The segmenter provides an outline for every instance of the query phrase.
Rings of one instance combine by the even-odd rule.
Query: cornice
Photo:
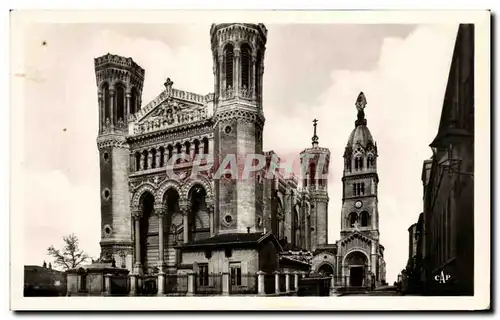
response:
[[[366,173],[362,173],[353,175],[342,176],[342,181],[351,180],[363,179],[365,178],[374,177],[377,179],[377,183],[379,181],[378,178],[378,173],[374,172],[370,172]]]
[[[197,122],[188,123],[186,124],[162,130],[145,133],[144,134],[128,136],[127,140],[130,144],[137,145],[163,143],[166,139],[171,140],[181,139],[184,138],[199,134],[209,134],[213,133],[212,121],[211,117],[207,119],[204,119]]]
[[[125,137],[121,135],[115,135],[112,134],[108,135],[104,135],[98,136],[96,141],[97,141],[98,150],[101,150],[105,148],[118,148],[129,149],[129,146]]]

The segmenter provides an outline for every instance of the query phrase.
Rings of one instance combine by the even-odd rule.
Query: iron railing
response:
[[[182,275],[176,274],[166,274],[165,277],[165,293],[169,295],[185,295],[188,291],[188,275],[186,274]]]
[[[258,278],[257,274],[241,274],[241,277],[238,279],[230,279],[230,288],[229,290],[230,294],[258,294]]]
[[[198,295],[218,295],[222,294],[222,274],[213,274],[203,275],[197,274],[194,276],[195,284],[195,293]]]

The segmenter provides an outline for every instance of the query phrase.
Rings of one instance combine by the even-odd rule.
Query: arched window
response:
[[[232,44],[227,44],[224,49],[224,59],[225,67],[224,72],[225,70],[225,88],[233,87],[233,69],[234,53],[234,49]]]
[[[241,47],[241,87],[244,88],[248,89],[250,88],[251,78],[250,80],[251,74],[251,50],[249,45],[245,43]]]
[[[146,170],[148,169],[148,152],[149,151],[145,150],[143,152],[144,165],[143,163],[143,169]]]
[[[356,157],[355,160],[355,169],[357,170],[361,170],[363,168],[363,164],[362,164],[363,162],[361,157]]]
[[[209,152],[209,144],[208,137],[207,139],[206,137],[202,139],[204,147],[204,154],[208,154]]]
[[[316,169],[315,163],[311,163],[310,166],[309,175],[310,173],[310,186],[315,185],[315,181]]]
[[[262,54],[260,50],[258,50],[257,53],[256,58],[255,77],[255,90],[257,98],[260,99],[261,95],[261,88],[260,84],[261,80],[260,73],[261,70],[260,70],[262,62]]]
[[[102,94],[104,101],[103,106],[104,104],[104,115],[105,121],[110,118],[110,104],[109,89],[109,85],[106,83],[104,83],[102,87]]]
[[[362,195],[364,195],[365,191],[365,184],[363,183],[361,183],[360,190],[361,188],[360,193]]]
[[[156,168],[156,157],[157,151],[154,147],[151,151],[152,158],[151,167],[152,168]]]
[[[355,212],[351,212],[348,217],[349,225],[350,227],[354,227],[357,221],[357,214]]]
[[[194,142],[194,154],[195,156],[199,154],[199,147],[200,143],[199,140],[196,139]]]
[[[190,154],[191,143],[189,142],[185,142],[185,149],[186,159],[190,159],[191,153]]]
[[[130,106],[130,114],[135,114],[138,110],[137,103],[138,105],[137,96],[138,98],[136,86],[135,88],[134,86],[131,91]]]
[[[368,212],[364,211],[360,213],[361,221],[361,226],[364,227],[368,226],[369,224],[369,216]]]
[[[353,195],[356,196],[357,194],[357,184],[355,183],[353,183]]]
[[[139,171],[140,170],[141,154],[138,152],[136,152],[135,155],[135,165],[136,171]]]
[[[170,160],[172,158],[173,154],[173,147],[172,145],[168,145],[167,147],[168,153],[168,158],[166,159]]]
[[[160,160],[159,167],[163,167],[164,165],[165,160],[164,162],[164,160],[165,150],[163,146],[159,148],[160,156]]]
[[[121,121],[125,121],[125,87],[121,84],[117,84],[116,87],[115,106],[116,104],[116,120],[118,123],[121,119]]]

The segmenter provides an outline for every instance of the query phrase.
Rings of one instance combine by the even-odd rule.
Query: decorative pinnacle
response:
[[[172,87],[173,83],[170,78],[167,78],[165,84],[164,82],[164,87],[165,85],[166,89],[170,89]]]
[[[357,117],[355,124],[356,127],[360,125],[366,125],[367,122],[365,118],[364,108],[366,107],[367,102],[365,96],[363,92],[360,92],[358,96],[355,104],[358,112]]]
[[[316,119],[313,120],[314,133],[312,139],[312,143],[313,147],[316,147],[318,144],[318,139],[319,139],[317,135],[317,124],[318,120]]]

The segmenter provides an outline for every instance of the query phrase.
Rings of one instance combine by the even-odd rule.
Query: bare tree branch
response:
[[[62,251],[51,246],[48,249],[48,255],[54,258],[54,264],[61,267],[65,270],[72,269],[78,267],[82,263],[89,259],[89,257],[79,246],[79,241],[75,234],[71,234],[63,237],[64,247]]]

